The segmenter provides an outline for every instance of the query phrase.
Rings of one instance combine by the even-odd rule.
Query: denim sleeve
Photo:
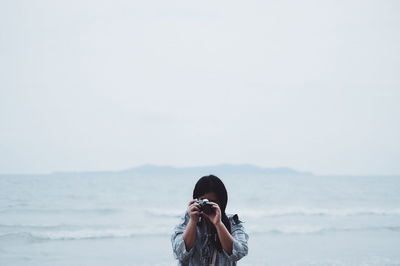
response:
[[[174,257],[182,263],[187,262],[193,253],[194,249],[194,247],[193,247],[188,251],[187,252],[186,247],[183,238],[183,232],[185,231],[189,218],[187,214],[187,212],[181,219],[180,223],[176,226],[175,225],[174,231],[171,237],[171,240]]]
[[[247,244],[249,237],[247,233],[246,233],[243,226],[241,222],[235,224],[233,224],[231,228],[231,232],[233,239],[233,241],[232,254],[229,255],[224,249],[223,252],[227,258],[231,261],[237,261],[248,254],[248,242]]]

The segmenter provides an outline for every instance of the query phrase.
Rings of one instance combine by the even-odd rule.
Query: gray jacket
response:
[[[190,219],[188,213],[184,215],[182,215],[180,223],[174,228],[174,231],[171,237],[172,246],[174,257],[179,261],[177,265],[184,266],[208,266],[211,262],[213,251],[211,246],[208,241],[208,237],[206,223],[197,224],[196,241],[194,247],[187,252],[183,238],[183,233]],[[245,231],[242,222],[239,220],[237,215],[227,215],[231,225],[231,232],[233,239],[233,247],[232,254],[228,255],[223,249],[222,252],[217,252],[216,262],[215,265],[224,266],[234,266],[238,260],[247,255],[248,251],[248,247],[247,243],[249,236]]]

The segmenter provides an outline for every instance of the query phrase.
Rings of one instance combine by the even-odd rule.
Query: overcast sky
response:
[[[225,163],[248,163],[268,167],[290,167],[319,174],[400,174],[400,1],[193,1],[189,0],[119,1],[56,1],[52,0],[18,1],[0,1],[0,173],[48,173],[53,171],[118,170],[149,163],[158,165],[191,166]]]

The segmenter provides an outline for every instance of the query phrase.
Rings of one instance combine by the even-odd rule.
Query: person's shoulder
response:
[[[188,221],[190,217],[188,213],[186,212],[185,212],[180,215],[180,219],[186,222]]]
[[[189,216],[187,212],[183,213],[182,213],[176,217],[179,217],[179,220],[181,225],[183,224],[187,224],[189,220],[190,217]]]
[[[239,218],[238,214],[227,214],[227,216],[229,220],[232,225],[238,225],[242,223],[242,222]]]

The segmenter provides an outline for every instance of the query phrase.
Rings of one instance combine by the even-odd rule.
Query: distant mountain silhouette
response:
[[[250,175],[269,174],[267,175],[274,174],[297,175],[297,174],[304,175],[314,175],[310,172],[298,171],[291,168],[285,167],[270,168],[260,167],[254,165],[248,164],[223,164],[207,166],[179,167],[165,166],[160,166],[148,164],[140,166],[120,171],[119,173],[151,174],[205,174],[243,174]]]

